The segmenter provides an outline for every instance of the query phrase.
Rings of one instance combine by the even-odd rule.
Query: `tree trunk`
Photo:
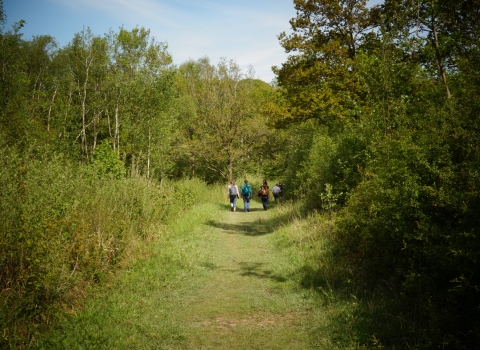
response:
[[[131,172],[130,174],[131,178],[134,178],[135,172],[135,156],[132,151],[131,160]]]
[[[227,169],[228,167],[228,177],[229,181],[233,180],[233,164],[231,160],[230,160]]]
[[[47,119],[47,131],[50,131],[50,120],[51,112],[54,102],[57,92],[57,86],[55,86],[55,90],[52,99],[52,101],[49,108]]]
[[[146,177],[147,175],[147,180],[151,179],[150,178],[150,164],[151,146],[151,131],[149,127],[148,138],[147,156],[147,172]]]
[[[119,112],[118,99],[117,102],[115,106],[115,123],[114,142],[114,151],[116,150],[118,154],[119,150]]]
[[[433,43],[435,50],[437,67],[439,76],[440,76],[445,86],[446,90],[447,98],[449,99],[451,98],[451,94],[448,86],[444,67],[443,62],[441,58],[438,41],[437,29],[435,23],[435,19],[433,15],[432,16],[432,25]],[[432,12],[433,10],[433,4],[432,6]]]
[[[87,91],[87,87],[89,75],[89,66],[88,57],[85,61],[86,74],[85,79],[83,86],[82,107],[82,149],[83,149],[86,160],[88,161],[88,147],[86,137],[86,105]]]

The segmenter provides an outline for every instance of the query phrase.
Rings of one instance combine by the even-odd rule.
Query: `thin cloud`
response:
[[[123,21],[134,22],[139,25],[142,25],[141,22],[152,22],[152,21],[170,26],[176,26],[178,23],[171,19],[177,17],[177,15],[172,7],[166,6],[157,1],[151,0],[137,0],[133,1],[127,0],[85,0],[79,1],[57,0],[49,0],[52,2],[70,8],[76,12],[81,11],[86,13],[97,10],[102,12],[107,16],[119,19]]]
[[[80,0],[76,1],[64,0],[47,0],[69,10],[72,16],[86,16],[90,13],[95,13],[105,17],[106,23],[119,23],[111,26],[114,30],[122,25],[127,29],[140,26],[150,29],[151,35],[159,41],[167,43],[174,60],[178,64],[190,59],[196,59],[207,56],[214,64],[222,57],[235,60],[245,70],[250,66],[254,67],[257,76],[266,81],[271,81],[274,77],[271,67],[286,60],[286,56],[278,41],[277,37],[280,32],[289,30],[290,26],[288,22],[295,14],[291,0],[271,0],[259,2],[255,0],[231,1],[198,0],[194,1],[180,0]]]

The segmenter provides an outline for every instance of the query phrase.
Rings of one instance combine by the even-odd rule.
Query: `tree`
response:
[[[183,80],[180,84],[189,98],[183,101],[188,106],[189,99],[193,102],[194,112],[185,114],[188,119],[183,121],[183,125],[190,125],[185,130],[184,139],[186,143],[186,148],[193,162],[201,161],[206,168],[226,179],[232,179],[234,167],[241,158],[252,149],[256,135],[253,131],[255,127],[252,123],[255,113],[255,108],[250,94],[254,86],[251,70],[244,74],[234,61],[222,59],[217,66],[211,65],[207,57],[196,61],[189,61],[180,67],[180,73]]]
[[[388,0],[383,4],[377,6],[377,10],[382,14],[379,24],[389,29],[405,32],[405,36],[415,40],[417,44],[415,55],[419,62],[427,68],[432,68],[436,73],[437,78],[444,86],[446,98],[450,99],[452,95],[448,80],[449,73],[453,73],[460,68],[463,59],[478,57],[478,40],[480,30],[478,16],[478,9],[480,4],[479,0],[469,1],[435,0],[422,1],[404,0]]]
[[[67,81],[63,93],[67,103],[64,105],[65,113],[69,120],[69,127],[77,133],[76,138],[80,140],[80,156],[83,162],[90,161],[98,140],[100,121],[104,111],[102,91],[107,70],[108,56],[108,45],[105,39],[95,35],[88,28],[76,34],[71,42],[59,54],[65,57],[60,60],[64,63],[63,77]]]
[[[112,49],[108,78],[108,88],[106,92],[108,128],[113,148],[129,163],[132,175],[141,173],[149,179],[154,166],[159,172],[162,178],[167,172],[167,167],[170,142],[170,137],[174,125],[173,114],[170,110],[175,95],[174,78],[175,71],[172,65],[172,59],[167,50],[167,45],[150,37],[150,31],[142,27],[128,31],[121,27],[118,34],[111,33],[109,39]],[[151,162],[154,155],[155,161]]]
[[[452,348],[478,348],[480,281],[477,275],[479,256],[479,178],[477,174],[480,160],[477,144],[480,133],[478,92],[480,84],[478,58],[478,1],[403,1],[387,0],[385,4],[358,12],[349,10],[354,2],[296,1],[297,17],[291,22],[294,34],[280,37],[283,45],[296,51],[277,72],[279,87],[276,104],[270,109],[281,127],[285,122],[310,120],[300,124],[305,129],[311,125],[313,141],[296,148],[296,159],[285,173],[291,175],[291,182],[298,181],[316,209],[322,209],[317,187],[329,183],[329,195],[345,194],[338,199],[341,207],[336,220],[337,266],[346,265],[345,276],[354,276],[355,288],[366,292],[373,300],[380,295],[385,318],[374,311],[376,324],[366,332],[377,336],[385,347]],[[392,335],[390,327],[400,328],[407,323],[411,325],[398,336]],[[341,33],[359,33],[345,37]]]
[[[312,118],[319,119],[324,123],[337,119],[359,118],[355,108],[358,92],[358,82],[355,75],[355,59],[358,49],[371,35],[372,24],[370,11],[366,6],[366,0],[295,0],[295,6],[298,16],[290,21],[294,33],[289,35],[281,32],[279,39],[287,53],[292,53],[281,67],[275,67],[280,94],[278,107],[272,111],[278,123],[306,120]]]
[[[175,137],[177,122],[174,117],[173,104],[176,94],[174,79],[176,71],[170,64],[172,58],[166,53],[164,44],[156,44],[150,46],[146,54],[145,67],[141,68],[137,74],[135,88],[135,94],[132,98],[136,107],[135,111],[136,117],[137,129],[135,133],[136,147],[138,154],[138,160],[143,157],[144,161],[143,170],[144,175],[149,179],[156,173],[156,178],[164,179],[169,173],[171,169],[170,151]]]

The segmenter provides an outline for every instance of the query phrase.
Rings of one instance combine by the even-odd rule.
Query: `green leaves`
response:
[[[281,123],[287,121],[302,121],[312,118],[320,120],[323,124],[327,124],[338,119],[344,121],[351,120],[347,116],[353,101],[357,99],[358,83],[355,74],[355,59],[358,50],[366,41],[372,26],[369,12],[364,1],[295,1],[298,16],[290,21],[294,33],[287,36],[284,32],[279,38],[281,43],[287,52],[299,52],[290,56],[281,68],[275,67],[278,83],[282,89],[278,91],[282,98],[282,108],[273,113],[274,117]],[[359,116],[353,115],[354,119]]]
[[[96,148],[95,152],[93,155],[93,160],[92,165],[95,172],[101,177],[105,176],[109,177],[110,176],[116,179],[122,179],[125,175],[125,168],[123,162],[119,159],[118,154],[114,152],[110,144],[104,142]]]
[[[239,66],[233,61],[222,60],[217,66],[211,65],[208,59],[204,58],[197,61],[190,61],[181,66],[178,84],[182,94],[182,107],[180,116],[183,127],[182,147],[188,156],[191,166],[197,168],[203,167],[207,169],[209,179],[215,180],[219,178],[227,179],[233,177],[234,167],[238,167],[241,159],[252,151],[260,138],[265,136],[266,123],[261,115],[260,108],[271,87],[267,84],[252,79],[252,72],[242,72]]]
[[[383,332],[382,345],[403,348],[405,339],[419,347],[476,347],[477,337],[480,279],[476,277],[479,244],[478,197],[480,157],[476,146],[479,142],[479,105],[477,97],[480,85],[477,49],[478,25],[473,19],[475,3],[443,1],[392,1],[367,9],[364,3],[355,1],[333,2],[319,1],[295,1],[298,16],[291,21],[293,34],[279,36],[280,42],[291,55],[277,71],[279,88],[270,113],[277,127],[284,129],[295,139],[294,130],[303,130],[302,142],[291,142],[288,154],[291,158],[285,173],[298,194],[309,201],[310,207],[332,212],[335,205],[339,206],[336,231],[340,263],[348,263],[360,289],[385,296],[387,313],[414,326],[397,338],[381,325],[371,331],[377,335]],[[293,121],[301,125],[290,126]]]

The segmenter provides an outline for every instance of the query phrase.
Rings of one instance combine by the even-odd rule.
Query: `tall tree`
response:
[[[321,120],[325,122],[333,119],[358,118],[355,107],[358,91],[358,82],[355,75],[355,59],[358,49],[370,34],[372,25],[370,10],[366,7],[366,0],[294,0],[297,16],[290,21],[293,33],[289,35],[282,33],[279,37],[280,41],[286,52],[291,54],[282,66],[274,68],[280,90],[280,104],[273,112],[279,122],[284,122],[314,118]]]
[[[150,36],[150,31],[142,27],[128,31],[121,27],[119,34],[112,34],[111,39],[113,48],[111,65],[109,73],[109,90],[108,94],[109,106],[109,130],[113,146],[130,164],[131,174],[143,174],[150,178],[152,163],[152,151],[162,149],[166,152],[162,156],[156,151],[155,167],[160,173],[165,174],[166,156],[170,143],[169,139],[170,133],[173,129],[173,122],[172,115],[169,111],[175,95],[173,81],[175,71],[172,65],[172,59],[167,50],[167,45],[157,41]],[[110,124],[110,116],[114,117]],[[120,136],[122,131],[122,143]]]
[[[153,176],[162,179],[168,175],[171,167],[170,152],[176,131],[176,122],[173,111],[173,104],[176,94],[176,90],[174,85],[175,69],[171,64],[171,57],[166,51],[166,45],[159,43],[152,43],[145,52],[145,64],[138,72],[136,77],[135,94],[132,98],[136,106],[134,119],[135,117],[138,129],[135,133],[137,156],[139,161],[143,158],[142,165],[143,174],[149,179]]]
[[[184,64],[180,70],[185,83],[181,84],[193,103],[195,109],[193,114],[188,112],[190,118],[187,123],[191,126],[184,131],[188,134],[185,139],[188,143],[188,151],[194,161],[200,161],[209,169],[226,179],[232,179],[234,167],[242,156],[252,148],[254,134],[248,131],[254,129],[250,122],[254,116],[254,106],[250,94],[254,86],[254,82],[251,71],[244,73],[234,61],[222,59],[217,66],[211,65],[207,57],[195,62],[191,61]]]
[[[64,77],[67,78],[68,83],[65,87],[69,90],[64,92],[67,99],[66,111],[66,115],[71,121],[71,125],[77,132],[76,139],[80,141],[80,151],[81,159],[86,162],[90,161],[92,153],[94,152],[98,137],[100,119],[104,112],[102,90],[107,68],[108,58],[107,54],[108,48],[107,42],[104,38],[94,35],[90,29],[86,28],[81,32],[76,34],[73,39],[60,54],[65,56]]]

